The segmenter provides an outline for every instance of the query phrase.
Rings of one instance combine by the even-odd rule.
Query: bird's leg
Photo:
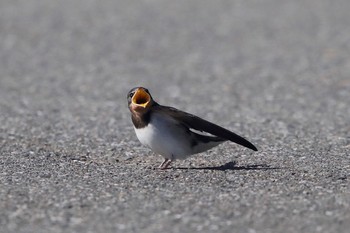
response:
[[[170,160],[166,158],[167,159],[163,159],[165,160],[160,164],[159,168],[161,169],[165,166],[164,165]]]
[[[170,164],[172,161],[173,160],[169,159],[166,158],[161,164],[159,167],[161,170],[167,169]]]
[[[172,160],[169,159],[165,164],[163,168],[163,169],[167,169],[170,164],[171,164]]]

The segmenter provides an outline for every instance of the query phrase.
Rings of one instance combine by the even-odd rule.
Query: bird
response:
[[[148,147],[154,152],[162,156],[164,160],[159,167],[161,170],[167,169],[172,162],[179,159],[185,159],[192,155],[206,151],[226,141],[231,141],[252,150],[257,151],[257,148],[250,142],[244,138],[222,127],[191,114],[172,107],[161,105],[156,102],[151,95],[148,89],[143,87],[134,87],[127,94],[128,107],[131,113],[131,118],[137,138],[144,145]]]

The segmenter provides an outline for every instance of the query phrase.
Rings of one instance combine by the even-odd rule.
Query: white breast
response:
[[[165,158],[172,159],[183,159],[194,153],[191,147],[191,136],[183,127],[179,127],[177,122],[175,120],[168,117],[165,117],[161,114],[153,114],[150,123],[146,127],[139,129],[135,129],[136,134],[139,140],[142,144],[147,146],[151,148],[154,152],[160,154]]]

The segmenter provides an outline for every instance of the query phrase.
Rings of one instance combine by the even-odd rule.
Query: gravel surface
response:
[[[332,0],[283,1],[275,0],[232,1],[192,0],[167,1],[155,0],[134,1],[60,0],[2,0],[0,7],[0,233],[80,232],[240,232],[244,233],[265,232],[348,232],[350,225],[350,13],[350,1]],[[140,144],[135,136],[126,103],[126,94],[134,86],[147,86],[157,101],[192,113],[230,129],[248,138],[258,147],[259,152],[254,152],[231,143],[225,143],[209,151],[175,163],[170,170],[162,171],[155,169],[163,159]]]

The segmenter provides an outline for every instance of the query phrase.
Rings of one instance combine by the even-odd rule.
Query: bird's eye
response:
[[[134,92],[130,92],[132,93],[129,93],[129,97],[132,98],[134,94]]]

